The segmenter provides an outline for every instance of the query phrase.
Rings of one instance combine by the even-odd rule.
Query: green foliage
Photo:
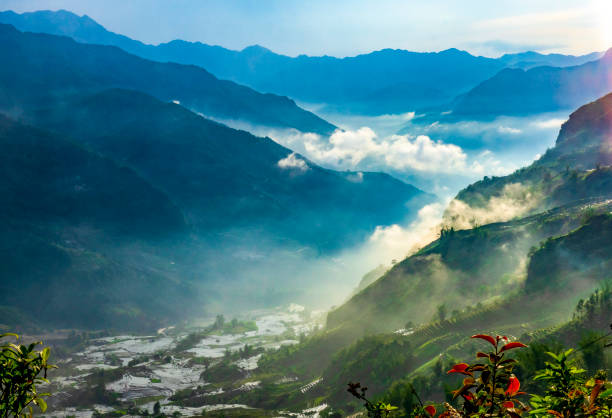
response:
[[[136,357],[128,362],[127,366],[129,367],[133,367],[139,364],[144,363],[150,361],[150,357],[146,355],[144,355]]]
[[[543,393],[545,387],[542,381],[538,380],[533,380],[536,374],[546,366],[546,363],[549,359],[549,351],[557,354],[563,351],[563,345],[555,340],[547,339],[549,341],[535,341],[530,343],[528,347],[516,353],[515,356],[517,363],[515,370],[516,375],[524,385],[525,390],[534,393]]]
[[[210,382],[231,382],[239,380],[245,377],[245,375],[239,367],[232,363],[231,359],[223,359],[221,362],[211,366],[201,373],[200,379]]]
[[[0,412],[0,417],[16,416],[31,416],[33,412],[31,405],[37,405],[42,413],[48,408],[44,399],[50,393],[37,393],[37,385],[44,383],[49,383],[47,379],[47,370],[56,367],[48,363],[50,348],[45,348],[37,352],[34,347],[43,343],[38,342],[27,345],[19,345],[11,343],[6,343],[0,346],[0,383],[1,387]],[[17,334],[0,334],[0,338],[13,337],[18,338]]]
[[[470,365],[463,363],[456,364],[448,373],[457,373],[467,376],[463,381],[461,388],[453,392],[454,399],[460,396],[464,399],[462,410],[465,416],[479,415],[498,416],[520,414],[528,408],[516,397],[520,395],[520,382],[512,372],[517,360],[506,357],[507,351],[527,346],[519,342],[510,342],[506,336],[492,336],[484,334],[478,334],[471,337],[486,341],[494,347],[490,352],[478,352],[476,356],[486,361]]]
[[[580,357],[576,356],[573,349],[562,351],[557,343],[551,346],[557,353],[545,350],[550,346],[543,343],[534,343],[532,347],[516,341],[510,341],[507,337],[478,334],[471,337],[485,341],[494,347],[488,352],[477,352],[476,357],[485,361],[475,364],[457,363],[446,373],[465,375],[461,387],[452,391],[453,399],[462,399],[463,403],[456,407],[445,401],[444,412],[438,416],[443,418],[478,417],[520,417],[527,413],[535,416],[584,417],[609,417],[612,412],[612,383],[606,381],[606,372],[600,371],[587,378],[586,371],[578,366]],[[395,383],[383,398],[376,402],[367,399],[365,395],[367,389],[358,383],[349,383],[349,393],[363,401],[369,417],[387,417],[394,413],[410,417],[434,416],[437,412],[433,405],[424,407],[415,384],[419,380],[414,378],[412,382]],[[611,346],[608,341],[609,334],[603,335],[590,334],[581,341],[582,361],[600,366],[600,362],[593,363],[593,358],[600,359],[604,348]],[[531,394],[530,405],[517,398],[522,395],[520,379],[514,374],[515,368],[525,376],[532,376],[534,381],[542,383],[542,394]],[[523,348],[515,358],[507,357],[518,348]],[[431,376],[436,380],[440,380],[440,376]],[[535,368],[542,368],[536,372],[531,372]],[[518,367],[520,358],[524,363]],[[397,408],[391,405],[399,405],[402,409]]]
[[[379,418],[384,418],[389,417],[392,412],[398,408],[386,403],[381,401],[375,402],[370,401],[366,396],[367,387],[361,387],[360,383],[352,383],[352,382],[348,384],[349,388],[347,390],[355,397],[363,401],[364,401],[364,407],[366,408],[368,417]]]
[[[534,408],[530,413],[536,415],[543,415],[547,414],[562,417],[587,416],[600,417],[609,417],[612,412],[612,386],[605,383],[605,375],[599,374],[593,378],[587,379],[584,375],[586,371],[578,367],[576,358],[572,357],[573,349],[558,354],[548,353],[552,360],[546,363],[546,367],[536,375],[534,379],[546,381],[548,386],[543,396],[533,395],[530,402]]]
[[[588,321],[589,322],[599,322],[608,320],[607,314],[612,311],[612,286],[610,285],[610,281],[606,281],[600,289],[598,289],[586,299],[579,300],[574,311],[574,318]]]
[[[323,374],[324,381],[331,385],[336,386],[349,380],[367,382],[372,394],[380,393],[391,385],[393,381],[403,378],[408,370],[412,369],[415,364],[415,359],[411,345],[403,338],[398,336],[391,336],[381,335],[377,336],[366,337],[339,353],[334,358],[330,366]]]
[[[218,330],[223,329],[225,323],[225,319],[223,315],[222,314],[218,314],[220,315],[217,315],[214,323],[212,327],[213,327],[214,330]]]
[[[606,366],[605,352],[604,349],[606,345],[606,339],[608,335],[593,331],[587,331],[578,343],[578,346],[582,355],[582,360],[585,368],[589,373],[594,374],[600,370],[604,370]]]
[[[445,304],[442,304],[438,305],[436,312],[435,320],[442,321],[443,321],[446,319],[447,315],[447,309]]]

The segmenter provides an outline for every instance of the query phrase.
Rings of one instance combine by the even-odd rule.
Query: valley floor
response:
[[[63,359],[54,361],[60,367],[50,375],[51,386],[44,389],[52,393],[47,414],[52,416],[87,418],[100,415],[111,416],[153,414],[157,401],[161,413],[166,415],[197,416],[217,412],[231,416],[268,416],[268,412],[262,411],[245,404],[226,404],[214,402],[214,397],[227,391],[248,392],[259,386],[261,382],[249,379],[263,353],[268,350],[294,344],[321,325],[323,317],[321,312],[310,312],[300,305],[293,304],[287,307],[250,312],[246,322],[232,321],[223,328],[215,330],[208,326],[210,319],[179,328],[171,327],[158,330],[157,335],[114,335],[88,340]],[[316,417],[327,405],[295,411],[275,411],[275,416]],[[181,395],[191,391],[201,392],[203,398],[209,397],[212,402],[190,407],[181,402]],[[219,368],[226,364],[230,370],[228,376],[205,373]],[[300,390],[305,392],[318,383],[304,381]],[[297,381],[297,377],[287,375],[279,384]],[[241,324],[252,324],[247,332]],[[235,381],[228,387],[227,379]]]

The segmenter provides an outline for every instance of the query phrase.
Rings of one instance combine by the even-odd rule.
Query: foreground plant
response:
[[[457,364],[446,373],[456,373],[466,375],[461,388],[453,392],[453,399],[460,396],[464,399],[462,412],[464,416],[519,416],[529,408],[516,398],[523,394],[520,390],[520,382],[512,372],[517,360],[505,357],[506,353],[513,349],[526,347],[526,345],[517,341],[512,342],[505,336],[494,337],[486,334],[479,334],[471,337],[483,340],[492,345],[493,349],[488,352],[478,352],[475,357],[484,359],[484,362],[471,365],[464,363]]]
[[[588,379],[584,377],[585,370],[577,367],[572,348],[557,355],[551,352],[546,353],[551,357],[551,361],[545,363],[546,367],[535,376],[533,380],[542,380],[548,383],[544,396],[533,395],[530,402],[534,408],[530,413],[537,415],[553,415],[559,417],[573,417],[577,416],[594,417],[612,417],[612,389],[605,381],[605,373],[599,373],[593,378]]]
[[[520,417],[527,413],[535,417],[549,417],[554,416],[562,418],[585,417],[612,417],[612,384],[606,381],[606,373],[601,371],[591,378],[584,377],[586,371],[577,367],[577,359],[572,356],[574,350],[568,350],[559,354],[547,353],[551,360],[545,363],[545,368],[537,372],[534,378],[547,383],[544,395],[531,395],[531,408],[517,398],[527,394],[520,391],[521,385],[519,380],[513,373],[513,369],[517,364],[517,360],[506,356],[509,350],[528,347],[519,341],[511,341],[505,336],[492,336],[484,334],[478,334],[471,337],[491,343],[492,349],[487,352],[477,352],[476,357],[483,361],[475,364],[457,363],[447,373],[465,375],[460,389],[452,391],[453,399],[463,398],[462,406],[456,407],[444,402],[443,410],[437,418],[490,417]],[[365,398],[366,388],[362,388],[359,383],[349,383],[349,391],[354,396],[364,401],[369,417],[389,417],[396,408],[383,402],[374,403]],[[411,411],[406,411],[404,416],[433,418],[437,412],[433,405],[425,406],[412,386],[412,392],[419,402],[419,406]],[[604,347],[611,346],[607,342]]]
[[[380,418],[389,417],[392,411],[396,410],[398,408],[382,402],[377,402],[375,403],[371,401],[365,396],[367,391],[367,387],[362,387],[358,381],[357,383],[349,382],[347,391],[360,400],[364,401],[364,406],[367,411],[368,417]]]
[[[347,391],[357,398],[364,401],[364,406],[366,409],[369,417],[382,418],[391,416],[398,408],[389,404],[385,403],[381,401],[377,402],[373,402],[367,399],[365,395],[368,387],[362,387],[358,381],[357,383],[349,382]],[[433,418],[437,412],[435,406],[431,405],[424,406],[414,388],[411,389],[418,400],[419,406],[410,411],[409,416],[415,418]]]
[[[36,346],[43,343],[39,342],[26,345],[19,345],[11,343],[0,345],[0,387],[1,391],[0,406],[0,418],[10,417],[33,416],[32,404],[37,405],[41,412],[46,412],[47,406],[44,397],[49,396],[49,393],[38,393],[36,386],[42,383],[48,383],[47,376],[47,370],[56,367],[47,363],[50,352],[49,348],[45,348],[39,351],[34,350]],[[18,339],[17,334],[0,334],[0,339],[11,337]]]

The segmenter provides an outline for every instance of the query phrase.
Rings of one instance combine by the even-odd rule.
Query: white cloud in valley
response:
[[[283,159],[279,166],[289,171],[304,170],[308,168],[304,158],[327,168],[343,171],[376,171],[385,172],[426,191],[442,197],[452,196],[465,186],[485,176],[502,176],[531,163],[536,154],[543,154],[547,148],[553,145],[560,126],[566,119],[566,114],[561,112],[522,117],[500,117],[490,121],[464,120],[460,121],[444,120],[425,123],[422,115],[409,112],[401,114],[376,116],[323,114],[326,119],[341,127],[329,137],[290,129],[283,129],[254,125],[240,120],[217,120],[235,128],[247,130],[258,136],[266,136],[295,152],[294,156]]]
[[[500,164],[492,158],[491,154],[480,154],[487,157],[483,161],[470,160],[462,148],[456,145],[433,139],[426,135],[393,135],[381,139],[370,127],[362,127],[356,130],[337,131],[327,139],[315,134],[306,134],[302,135],[296,134],[288,145],[296,145],[298,141],[302,143],[307,156],[320,164],[340,170],[363,168],[368,169],[391,169],[395,171],[414,171],[424,173],[444,173],[479,174],[485,171],[487,166],[497,172]]]
[[[378,226],[369,238],[367,245],[369,250],[379,255],[380,259],[388,261],[392,259],[400,260],[413,253],[433,241],[437,238],[440,230],[442,219],[442,215],[447,203],[442,201],[427,205],[420,209],[415,220],[408,225],[403,226],[398,224],[387,226]]]
[[[298,157],[295,153],[291,153],[286,157],[278,161],[277,165],[283,169],[291,169],[299,171],[304,172],[310,169],[306,161]]]

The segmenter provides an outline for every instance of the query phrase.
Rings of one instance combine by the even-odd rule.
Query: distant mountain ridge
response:
[[[504,69],[494,76],[475,87],[465,94],[458,97],[453,106],[453,117],[472,117],[506,115],[524,115],[532,113],[550,112],[560,110],[567,110],[596,99],[601,96],[612,91],[612,79],[609,75],[612,71],[612,48],[597,60],[574,66],[562,68],[546,66],[537,67],[526,70],[515,68]]]
[[[15,98],[14,93],[22,82],[28,83],[28,76],[37,77],[38,87],[28,90],[20,90],[20,94],[27,93],[31,100],[36,100],[46,95],[51,98],[66,94],[75,89],[81,91],[87,89],[92,92],[113,87],[139,89],[165,101],[177,100],[192,109],[212,117],[244,120],[255,124],[296,129],[307,132],[329,134],[337,128],[312,113],[299,108],[291,99],[271,94],[262,94],[233,82],[220,80],[200,67],[151,61],[130,54],[116,47],[78,43],[67,37],[18,31],[12,25],[0,24],[0,51],[5,58],[5,66],[0,70],[4,79],[12,77],[11,83],[3,84],[0,99],[9,105],[12,100],[23,101],[23,98]],[[47,71],[41,75],[37,74],[43,69]]]
[[[543,66],[564,67],[580,65],[590,61],[594,61],[602,57],[605,54],[601,52],[595,52],[578,56],[559,54],[554,53],[548,54],[543,54],[533,51],[528,51],[519,53],[505,54],[498,59],[511,67],[526,69],[532,68],[538,66]]]
[[[56,12],[46,11],[18,14],[10,11],[0,12],[0,22],[9,23],[23,30],[69,36],[80,42],[113,45],[140,56],[162,62],[170,61],[201,66],[221,78],[248,85],[260,91],[284,95],[306,102],[329,104],[332,108],[369,114],[402,113],[419,107],[438,105],[449,102],[457,95],[463,93],[506,67],[528,68],[535,65],[576,65],[598,58],[597,53],[576,57],[557,54],[545,55],[532,52],[505,55],[497,59],[473,56],[466,52],[453,49],[438,52],[424,53],[387,49],[347,58],[298,56],[294,58],[278,54],[257,45],[236,51],[201,43],[178,40],[153,46],[108,31],[88,16],[80,17],[68,11],[61,10]]]

